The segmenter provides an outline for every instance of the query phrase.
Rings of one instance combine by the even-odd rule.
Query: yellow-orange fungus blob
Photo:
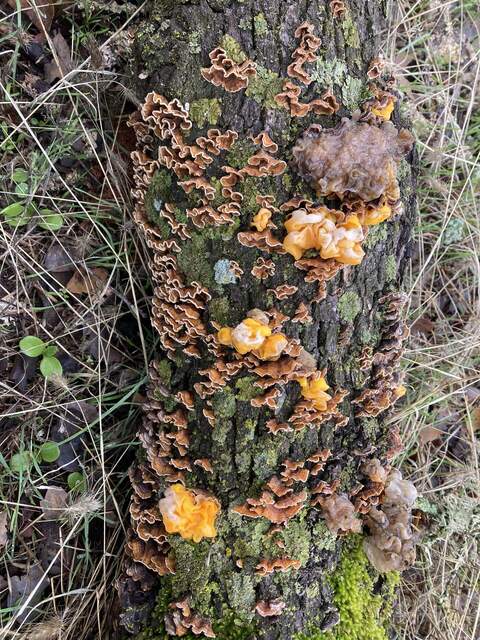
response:
[[[237,352],[243,355],[250,352],[255,353],[261,360],[275,360],[280,356],[283,350],[287,345],[287,338],[281,333],[273,334],[271,329],[266,323],[252,317],[248,317],[240,323],[234,329],[226,327],[219,330],[217,337],[220,344],[234,347]]]
[[[287,338],[282,334],[278,333],[267,337],[261,347],[257,351],[258,357],[262,360],[274,360],[278,358],[281,354],[284,349],[287,345]]]
[[[386,220],[391,217],[392,213],[392,209],[390,205],[386,204],[373,209],[367,209],[360,217],[362,225],[368,226],[378,224]]]
[[[265,208],[261,208],[256,215],[252,218],[252,224],[259,232],[264,231],[267,227],[272,215],[272,213],[269,209]]]
[[[394,109],[394,99],[390,98],[384,106],[380,107],[375,107],[371,109],[371,113],[385,120],[390,120],[392,113]]]
[[[166,489],[164,498],[159,501],[159,508],[162,514],[165,530],[170,534],[179,533],[182,538],[198,542],[205,538],[211,538],[216,536],[215,520],[220,510],[219,502],[215,498],[195,493],[186,489],[182,484],[175,484]]]
[[[395,393],[395,395],[397,399],[403,397],[406,393],[407,390],[405,386],[404,385],[400,385],[396,388]]]
[[[308,249],[315,249],[319,251],[322,258],[326,259],[333,258],[342,264],[359,264],[365,255],[361,247],[364,236],[361,223],[357,215],[351,215],[342,223],[336,224],[336,212],[324,207],[318,207],[314,213],[308,213],[303,208],[293,212],[289,220],[284,224],[288,233],[283,242],[284,249],[298,261]]]
[[[326,391],[329,387],[324,377],[317,373],[316,376],[308,379],[304,377],[298,378],[297,380],[300,384],[302,396],[306,399],[313,401],[315,409],[322,411],[326,411],[328,401],[331,400],[331,396]]]

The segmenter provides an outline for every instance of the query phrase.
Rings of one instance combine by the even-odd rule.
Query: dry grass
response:
[[[431,2],[400,2],[389,44],[389,55],[406,98],[405,105],[417,135],[420,169],[418,186],[419,218],[416,234],[416,253],[410,277],[412,335],[405,356],[410,391],[400,418],[406,449],[401,462],[421,493],[418,525],[422,538],[415,567],[405,574],[396,622],[398,637],[410,639],[473,640],[480,635],[479,571],[479,541],[480,529],[479,486],[480,380],[479,376],[480,336],[479,282],[480,212],[479,208],[480,178],[480,10],[477,2]]]
[[[36,599],[33,585],[23,605],[0,611],[0,637],[43,640],[107,638],[114,597],[113,588],[126,525],[126,470],[136,445],[131,439],[138,419],[141,387],[154,341],[148,322],[148,288],[143,248],[130,219],[124,123],[111,117],[108,105],[113,96],[122,102],[121,75],[107,64],[95,69],[84,45],[104,33],[104,24],[114,20],[115,26],[103,48],[105,61],[115,57],[127,41],[127,29],[135,14],[72,13],[72,69],[47,90],[27,100],[18,43],[28,36],[19,28],[1,29],[11,23],[8,12],[0,15],[0,42],[3,58],[11,61],[0,77],[1,103],[5,116],[0,135],[0,159],[5,170],[0,186],[1,201],[15,200],[11,171],[21,166],[29,172],[28,202],[60,212],[65,220],[59,231],[42,230],[34,221],[16,230],[0,221],[0,283],[6,290],[0,310],[0,416],[2,429],[0,499],[7,514],[8,536],[1,573],[23,575],[30,563],[36,562],[49,534],[56,542],[44,550],[38,586],[50,568],[47,589]],[[411,291],[410,317],[415,324],[405,361],[408,371],[409,397],[400,416],[406,447],[401,463],[421,491],[417,524],[423,535],[416,566],[406,573],[396,618],[397,635],[404,639],[473,640],[479,636],[480,613],[478,592],[480,515],[478,511],[479,351],[480,338],[479,281],[480,223],[477,198],[480,186],[479,13],[476,0],[398,1],[386,53],[395,68],[417,136],[421,168],[416,252],[409,283]],[[82,490],[69,490],[64,469],[37,461],[39,446],[53,438],[57,425],[84,401],[98,412],[82,422],[78,466],[86,480]],[[18,358],[18,341],[26,335],[36,335],[59,348],[65,374],[47,382],[36,370],[26,385],[16,384],[3,374],[12,358]],[[107,274],[100,284],[81,294],[65,292],[64,281],[45,266],[45,256],[54,244],[76,254],[73,270],[82,277],[101,267]],[[50,486],[62,486],[68,494],[50,531],[42,528],[41,499]],[[22,470],[12,469],[11,456],[19,452],[32,452]],[[60,312],[52,323],[46,322],[46,308]]]

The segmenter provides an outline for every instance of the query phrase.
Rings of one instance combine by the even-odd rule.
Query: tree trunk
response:
[[[386,421],[399,389],[397,365],[405,332],[401,319],[402,296],[398,293],[409,256],[410,236],[415,214],[412,154],[397,164],[403,209],[381,224],[365,228],[364,259],[353,267],[322,259],[311,251],[298,262],[282,249],[285,221],[294,206],[279,207],[299,194],[308,208],[320,204],[311,182],[302,178],[291,149],[312,122],[328,129],[357,110],[370,95],[373,62],[386,30],[386,1],[349,0],[343,13],[340,2],[297,0],[183,1],[156,0],[137,35],[137,56],[133,66],[137,96],[153,91],[167,98],[163,104],[151,102],[143,114],[151,124],[160,112],[156,143],[138,115],[132,121],[139,143],[136,165],[136,218],[152,250],[153,322],[160,335],[158,354],[152,366],[145,420],[139,432],[144,451],[131,475],[134,492],[126,571],[120,582],[125,627],[136,633],[147,627],[142,637],[164,637],[164,633],[216,633],[217,638],[307,639],[339,622],[329,576],[338,564],[345,538],[333,534],[321,505],[330,492],[349,496],[360,517],[370,504],[368,480],[360,469],[367,458],[377,457],[384,464],[398,444]],[[191,490],[214,496],[221,506],[216,536],[196,542],[164,531],[159,503],[167,486],[182,482]],[[281,92],[299,40],[294,31],[307,20],[322,43],[305,67],[313,82],[292,81],[301,89],[299,109],[314,100],[331,88],[341,106],[336,113],[321,115],[312,110],[298,118],[274,98]],[[251,353],[242,356],[232,347],[219,345],[215,338],[220,327],[236,327],[255,308],[267,313],[270,325],[290,340],[277,367]],[[332,398],[326,411],[315,411],[296,380],[305,365],[305,351],[314,357],[317,371],[324,371]],[[210,69],[209,52],[221,46],[235,65],[235,79],[219,80],[219,87],[201,75],[201,68]],[[199,147],[156,163],[158,145],[171,150],[174,137],[184,145],[203,137],[204,151],[212,157],[203,164]],[[280,146],[277,153],[264,137],[264,155],[271,157],[265,175],[257,175],[247,160],[260,151],[262,140],[251,139],[264,130]],[[272,476],[286,485],[286,498],[292,498],[292,517],[280,518],[282,495],[271,494]],[[262,233],[252,228],[252,218],[262,208],[272,212],[273,227]],[[208,129],[237,132],[238,140],[224,139],[219,148],[205,141]],[[232,510],[238,506],[267,513],[270,499],[274,516],[248,517]],[[252,169],[233,180],[231,190],[224,166]],[[400,129],[401,117],[397,100],[392,122]],[[226,81],[242,85],[237,92],[225,90]],[[256,75],[249,76],[248,60],[256,62]],[[172,102],[175,98],[186,107],[188,117]],[[328,207],[341,208],[341,201],[327,200]],[[272,159],[286,162],[277,173]],[[178,183],[197,179],[192,189]],[[383,91],[388,81],[376,78]],[[211,69],[204,76],[217,78]]]

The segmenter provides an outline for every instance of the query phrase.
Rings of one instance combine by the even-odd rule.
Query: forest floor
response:
[[[140,415],[147,364],[157,344],[149,322],[149,282],[146,251],[131,218],[129,155],[134,142],[125,120],[141,99],[124,88],[135,26],[146,3],[90,1],[57,4],[56,14],[48,1],[41,13],[26,15],[15,0],[0,0],[0,315],[0,638],[51,640],[107,638],[116,615],[114,586],[128,520],[128,467],[136,452],[135,427]],[[479,562],[480,306],[480,90],[480,10],[477,0],[399,0],[383,53],[396,75],[417,140],[420,163],[418,186],[419,211],[414,258],[405,288],[410,295],[411,336],[404,359],[408,393],[395,417],[402,430],[405,447],[397,462],[420,491],[415,519],[420,538],[416,565],[404,574],[394,622],[398,639],[471,640],[480,637]]]

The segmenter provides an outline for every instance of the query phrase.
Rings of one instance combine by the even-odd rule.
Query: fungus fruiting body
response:
[[[417,496],[416,489],[412,483],[403,479],[400,471],[394,469],[388,474],[380,506],[369,511],[366,522],[371,534],[364,539],[364,550],[369,560],[379,572],[384,573],[388,571],[397,570],[401,571],[413,563],[415,556],[415,541],[411,523],[411,510]]]
[[[331,396],[326,392],[329,388],[329,387],[325,379],[321,374],[308,379],[304,377],[297,378],[301,388],[301,393],[304,398],[312,401],[313,405],[318,411],[326,411],[328,401],[331,400]]]
[[[234,347],[236,351],[242,355],[252,352],[256,354],[261,360],[274,360],[278,358],[286,346],[288,341],[284,335],[280,333],[272,333],[272,329],[268,325],[268,319],[257,313],[257,318],[249,317],[244,320],[232,329],[227,327],[221,328],[217,335],[218,340],[220,344]]]
[[[395,171],[396,164],[411,147],[413,142],[411,134],[405,130],[398,131],[391,122],[378,126],[343,118],[341,124],[333,129],[308,132],[298,141],[293,150],[293,155],[300,173],[305,179],[309,180],[317,191],[318,195],[329,196],[335,195],[341,199],[348,197],[356,197],[367,203],[394,190],[396,186]]]
[[[285,250],[299,260],[308,249],[317,249],[324,260],[332,258],[343,264],[360,264],[364,254],[361,246],[364,236],[361,223],[355,214],[345,217],[342,213],[323,207],[317,207],[314,212],[309,213],[304,209],[300,209],[293,212],[285,224],[287,235],[284,240],[283,245]],[[343,220],[337,224],[336,220]]]
[[[178,533],[184,538],[198,542],[205,538],[211,538],[217,535],[215,521],[221,507],[215,498],[187,490],[180,484],[174,484],[166,489],[164,498],[159,501],[159,508],[162,514],[165,529],[169,534]]]

